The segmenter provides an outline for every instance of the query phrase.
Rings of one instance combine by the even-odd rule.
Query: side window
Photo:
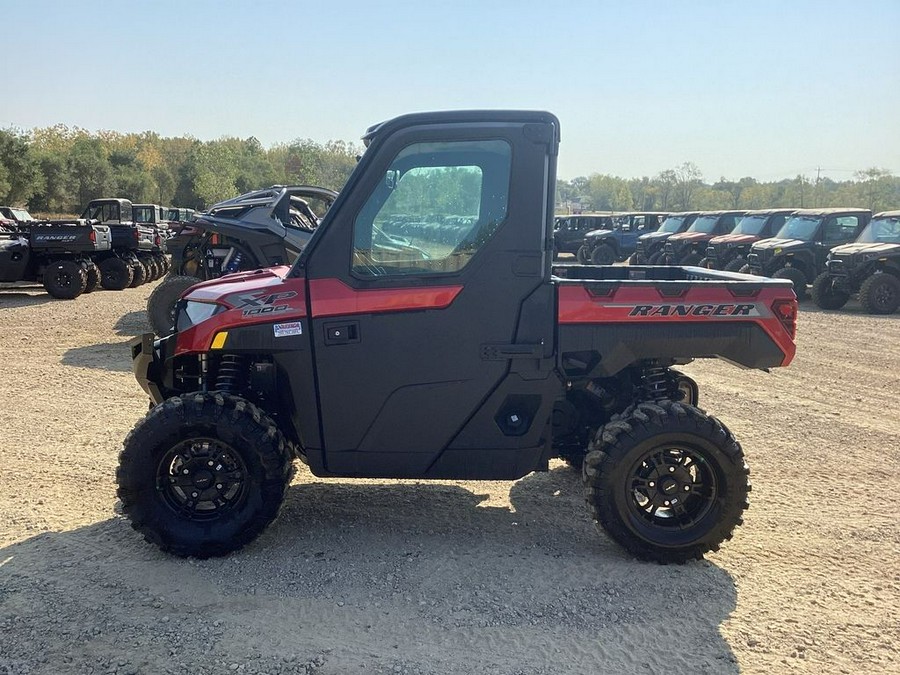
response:
[[[720,228],[723,232],[731,232],[736,226],[737,217],[733,215],[728,215],[723,218]]]
[[[352,272],[360,277],[453,273],[461,270],[488,241],[506,218],[511,167],[511,147],[505,140],[482,140],[435,143],[420,143],[407,146],[394,159],[383,180],[371,194],[355,220]]]
[[[858,220],[857,216],[844,216],[829,218],[825,225],[824,232],[824,242],[846,241],[854,238],[858,224]]]

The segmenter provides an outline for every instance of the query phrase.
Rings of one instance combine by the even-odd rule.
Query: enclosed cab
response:
[[[682,232],[688,229],[698,216],[699,212],[694,211],[690,212],[670,213],[664,220],[657,231],[639,236],[636,244],[634,257],[629,261],[633,264],[661,264],[665,252],[664,247],[668,238],[674,234]]]
[[[696,265],[705,266],[704,260],[708,243],[713,238],[720,235],[730,233],[744,214],[744,211],[711,211],[700,213],[688,229],[683,232],[672,235],[666,241],[664,248],[665,253],[663,263],[670,265]]]
[[[803,300],[807,294],[807,285],[812,283],[826,268],[825,264],[829,253],[835,247],[854,241],[871,219],[871,211],[866,209],[844,208],[798,209],[773,238],[762,240],[754,244],[748,257],[751,274],[791,280],[798,298]]]
[[[611,229],[615,227],[614,217],[618,214],[614,212],[607,212],[603,213],[593,213],[565,216],[556,216],[553,235],[553,248],[555,257],[562,253],[576,254],[584,242],[584,238],[587,233],[594,230]]]
[[[830,251],[826,264],[827,269],[813,281],[812,296],[817,305],[824,309],[838,309],[844,306],[851,296],[858,293],[860,303],[867,312],[874,314],[892,314],[900,308],[900,211],[889,211],[876,214],[854,243],[838,246]]]
[[[93,199],[86,207],[81,217],[109,226],[112,238],[112,250],[98,254],[94,258],[100,270],[102,284],[105,289],[118,290],[139,285],[150,279],[151,271],[139,257],[153,253],[157,246],[157,233],[153,227],[135,222],[132,201],[121,198]]]
[[[588,232],[581,247],[576,254],[577,261],[584,264],[611,264],[617,261],[625,260],[634,255],[638,237],[657,230],[667,214],[660,212],[626,212],[613,217],[613,229],[603,229]]]
[[[28,223],[36,221],[26,209],[6,206],[0,206],[0,220],[9,224],[18,223]]]
[[[731,233],[712,238],[706,250],[706,268],[715,269],[749,272],[747,257],[754,242],[771,237],[780,230],[786,221],[797,209],[772,209],[748,211],[740,220],[735,228]]]

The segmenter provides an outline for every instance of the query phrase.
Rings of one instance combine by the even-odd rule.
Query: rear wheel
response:
[[[133,278],[133,269],[130,262],[122,259],[113,257],[102,261],[99,266],[101,277],[101,284],[104,289],[111,290],[122,290],[130,286]]]
[[[608,244],[599,244],[591,253],[591,263],[598,265],[612,265],[616,259],[615,251]]]
[[[727,429],[715,418],[690,405],[666,400],[638,405],[622,418],[603,427],[598,431],[585,458],[583,475],[588,503],[595,519],[613,539],[638,558],[665,563],[698,559],[732,537],[733,531],[742,521],[750,485],[741,447]]]
[[[140,286],[147,281],[148,275],[148,271],[145,265],[139,260],[132,263],[132,280],[129,286],[132,288]]]
[[[782,267],[773,274],[773,278],[784,279],[789,279],[793,284],[795,293],[798,300],[804,300],[807,296],[807,279],[805,273],[801,270],[795,267]]]
[[[175,323],[175,309],[177,301],[188,288],[200,282],[199,278],[187,276],[171,276],[166,279],[155,288],[148,299],[147,309],[149,321],[155,333],[162,337],[170,334],[174,331]]]
[[[816,305],[823,309],[830,310],[834,310],[839,309],[845,305],[849,299],[849,293],[834,288],[833,279],[828,272],[823,272],[813,281],[811,292],[812,298]]]
[[[87,282],[87,272],[80,262],[72,260],[62,260],[50,264],[45,270],[43,276],[43,284],[46,290],[52,297],[60,299],[74,299],[84,292]]]
[[[743,272],[743,268],[747,265],[749,273],[749,266],[745,258],[741,257],[737,257],[725,265],[724,271],[733,272]]]
[[[900,306],[900,280],[891,274],[882,272],[872,275],[861,283],[859,297],[860,303],[866,312],[874,314],[893,314]]]
[[[86,267],[86,284],[84,293],[90,293],[97,289],[100,283],[100,271],[96,264],[89,262]]]
[[[239,549],[257,537],[277,515],[290,479],[291,457],[289,445],[273,420],[245,399],[220,392],[196,393],[170,399],[152,409],[134,428],[125,440],[117,472],[118,492],[126,516],[146,540],[175,555],[201,557],[219,556]]]

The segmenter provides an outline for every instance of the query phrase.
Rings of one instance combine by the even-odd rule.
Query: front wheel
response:
[[[576,253],[576,259],[578,263],[583,264],[589,264],[590,260],[590,249],[585,245],[581,245]]]
[[[664,253],[660,251],[653,254],[649,258],[647,264],[652,265],[660,265],[665,264],[664,259]]]
[[[117,472],[118,492],[126,516],[146,540],[175,555],[201,557],[219,556],[239,549],[257,537],[278,514],[290,478],[291,456],[288,444],[273,420],[245,399],[220,392],[190,394],[170,399],[152,409],[134,428],[125,440]]]
[[[638,558],[665,563],[682,563],[718,549],[742,522],[750,485],[741,447],[721,422],[690,405],[666,400],[639,404],[620,419],[606,425],[598,431],[584,460],[583,478],[588,502],[594,518],[613,539]]]
[[[893,314],[900,306],[900,279],[889,273],[880,272],[873,275],[861,283],[859,297],[860,303],[865,311],[872,314]]]
[[[801,270],[795,267],[782,267],[773,274],[772,278],[783,279],[789,279],[792,283],[798,300],[804,300],[807,296],[807,279],[805,273]]]
[[[608,244],[600,244],[591,252],[591,262],[596,265],[612,265],[616,259],[615,251]]]
[[[849,293],[834,288],[833,284],[834,280],[827,272],[823,272],[814,280],[811,291],[812,298],[816,305],[823,309],[830,310],[840,309],[846,304],[849,299]]]
[[[728,262],[724,267],[724,271],[733,272],[743,272],[743,267],[749,267],[745,258],[740,256]]]
[[[700,253],[688,253],[678,264],[682,266],[693,266],[706,267],[703,263],[704,259]]]
[[[154,289],[148,299],[147,306],[148,319],[155,333],[161,337],[169,335],[175,330],[175,320],[176,304],[186,290],[201,281],[195,277],[178,275],[168,277]]]

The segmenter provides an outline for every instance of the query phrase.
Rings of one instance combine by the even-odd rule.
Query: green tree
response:
[[[5,204],[25,204],[33,194],[41,189],[44,181],[40,168],[30,147],[28,137],[20,132],[12,129],[0,130],[0,200]]]

